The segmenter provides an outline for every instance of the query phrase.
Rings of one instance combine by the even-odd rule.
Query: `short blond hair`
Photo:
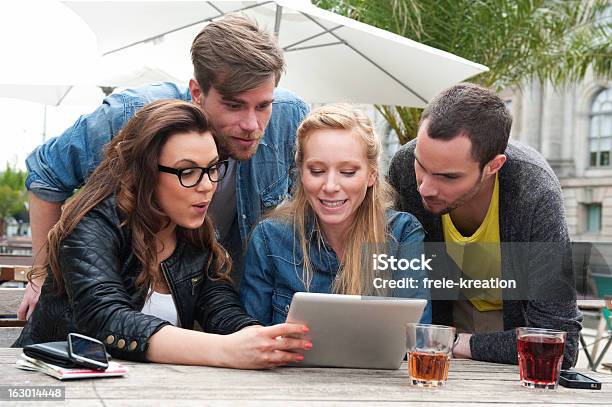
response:
[[[232,13],[217,21],[213,21],[201,30],[192,43],[191,53],[194,70],[194,76],[205,95],[212,85],[223,97],[231,97],[257,87],[267,80],[273,77],[277,86],[285,66],[282,52],[273,35],[259,28],[256,22],[241,14]]]

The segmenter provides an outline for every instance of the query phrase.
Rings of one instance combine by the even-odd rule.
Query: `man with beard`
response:
[[[460,84],[442,92],[424,109],[416,139],[402,147],[395,155],[390,165],[389,180],[399,194],[398,209],[416,215],[426,231],[426,242],[444,242],[444,257],[437,262],[468,279],[499,280],[516,270],[511,270],[513,245],[527,243],[531,251],[540,241],[561,248],[568,247],[569,240],[560,185],[553,171],[540,154],[533,149],[517,142],[509,142],[512,119],[503,101],[487,89],[471,84]],[[475,292],[462,289],[456,300],[443,299],[433,301],[433,323],[456,326],[458,333],[453,350],[454,356],[503,363],[517,363],[517,340],[514,327],[529,326],[562,330],[568,332],[563,365],[566,369],[575,364],[578,352],[578,338],[582,317],[577,309],[575,298],[558,295],[554,300],[540,296],[505,298],[507,291],[493,287]],[[556,278],[555,271],[547,270],[545,253],[536,253],[529,260],[527,285],[538,282],[545,286]]]
[[[201,107],[210,119],[221,159],[227,159],[229,163],[226,175],[217,187],[209,212],[218,232],[220,242],[229,252],[234,262],[232,277],[237,285],[242,274],[242,249],[251,228],[265,211],[279,204],[287,195],[290,185],[289,173],[293,162],[293,149],[296,130],[309,108],[299,97],[285,90],[276,88],[285,66],[282,51],[273,37],[245,16],[234,14],[210,23],[197,35],[192,44],[191,53],[195,73],[187,88],[169,83],[159,83],[110,95],[97,110],[78,119],[76,123],[61,135],[36,148],[27,159],[28,175],[25,186],[29,189],[34,265],[38,267],[43,259],[47,234],[60,217],[62,203],[78,189],[100,162],[104,148],[134,114],[145,105],[159,99],[179,99],[191,101]],[[42,280],[29,283],[18,313],[20,319],[29,318],[37,301]]]

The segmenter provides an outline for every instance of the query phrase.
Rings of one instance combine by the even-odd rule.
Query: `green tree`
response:
[[[26,191],[25,187],[26,173],[23,171],[12,168],[8,163],[4,172],[0,172],[0,185],[5,185],[16,191]]]
[[[315,4],[327,9],[488,66],[490,71],[468,79],[497,91],[510,87],[520,87],[526,80],[534,78],[541,82],[548,81],[557,86],[582,80],[590,67],[596,77],[609,78],[612,72],[612,7],[609,0],[383,0],[317,0]],[[402,144],[415,137],[421,110],[398,106],[376,106],[396,133]]]
[[[26,210],[27,193],[25,187],[25,182],[26,174],[24,171],[16,170],[7,164],[5,171],[0,173],[0,236],[5,235],[6,221],[7,218],[13,216],[19,212]]]

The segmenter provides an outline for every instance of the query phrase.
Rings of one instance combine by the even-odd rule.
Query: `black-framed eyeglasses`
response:
[[[177,175],[182,186],[188,188],[194,187],[200,183],[205,173],[211,182],[216,183],[223,179],[226,173],[228,165],[227,159],[216,163],[208,167],[193,167],[178,169],[161,165],[158,165],[158,171]]]

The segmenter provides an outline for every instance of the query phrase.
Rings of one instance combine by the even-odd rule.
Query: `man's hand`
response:
[[[42,277],[27,284],[24,295],[23,299],[18,309],[17,313],[18,319],[23,320],[29,319],[34,310],[39,298],[42,286],[46,278]]]
[[[453,347],[453,358],[472,359],[470,344],[470,339],[472,335],[464,333],[460,333],[458,336],[458,340],[457,344]]]
[[[45,246],[49,232],[59,219],[61,214],[61,202],[50,202],[42,200],[30,192],[29,195],[29,205],[30,223],[32,231],[32,242],[33,266],[42,266],[46,261],[47,256]],[[22,320],[29,319],[38,301],[45,278],[44,276],[33,280],[26,287],[23,300],[18,309],[18,318]]]

